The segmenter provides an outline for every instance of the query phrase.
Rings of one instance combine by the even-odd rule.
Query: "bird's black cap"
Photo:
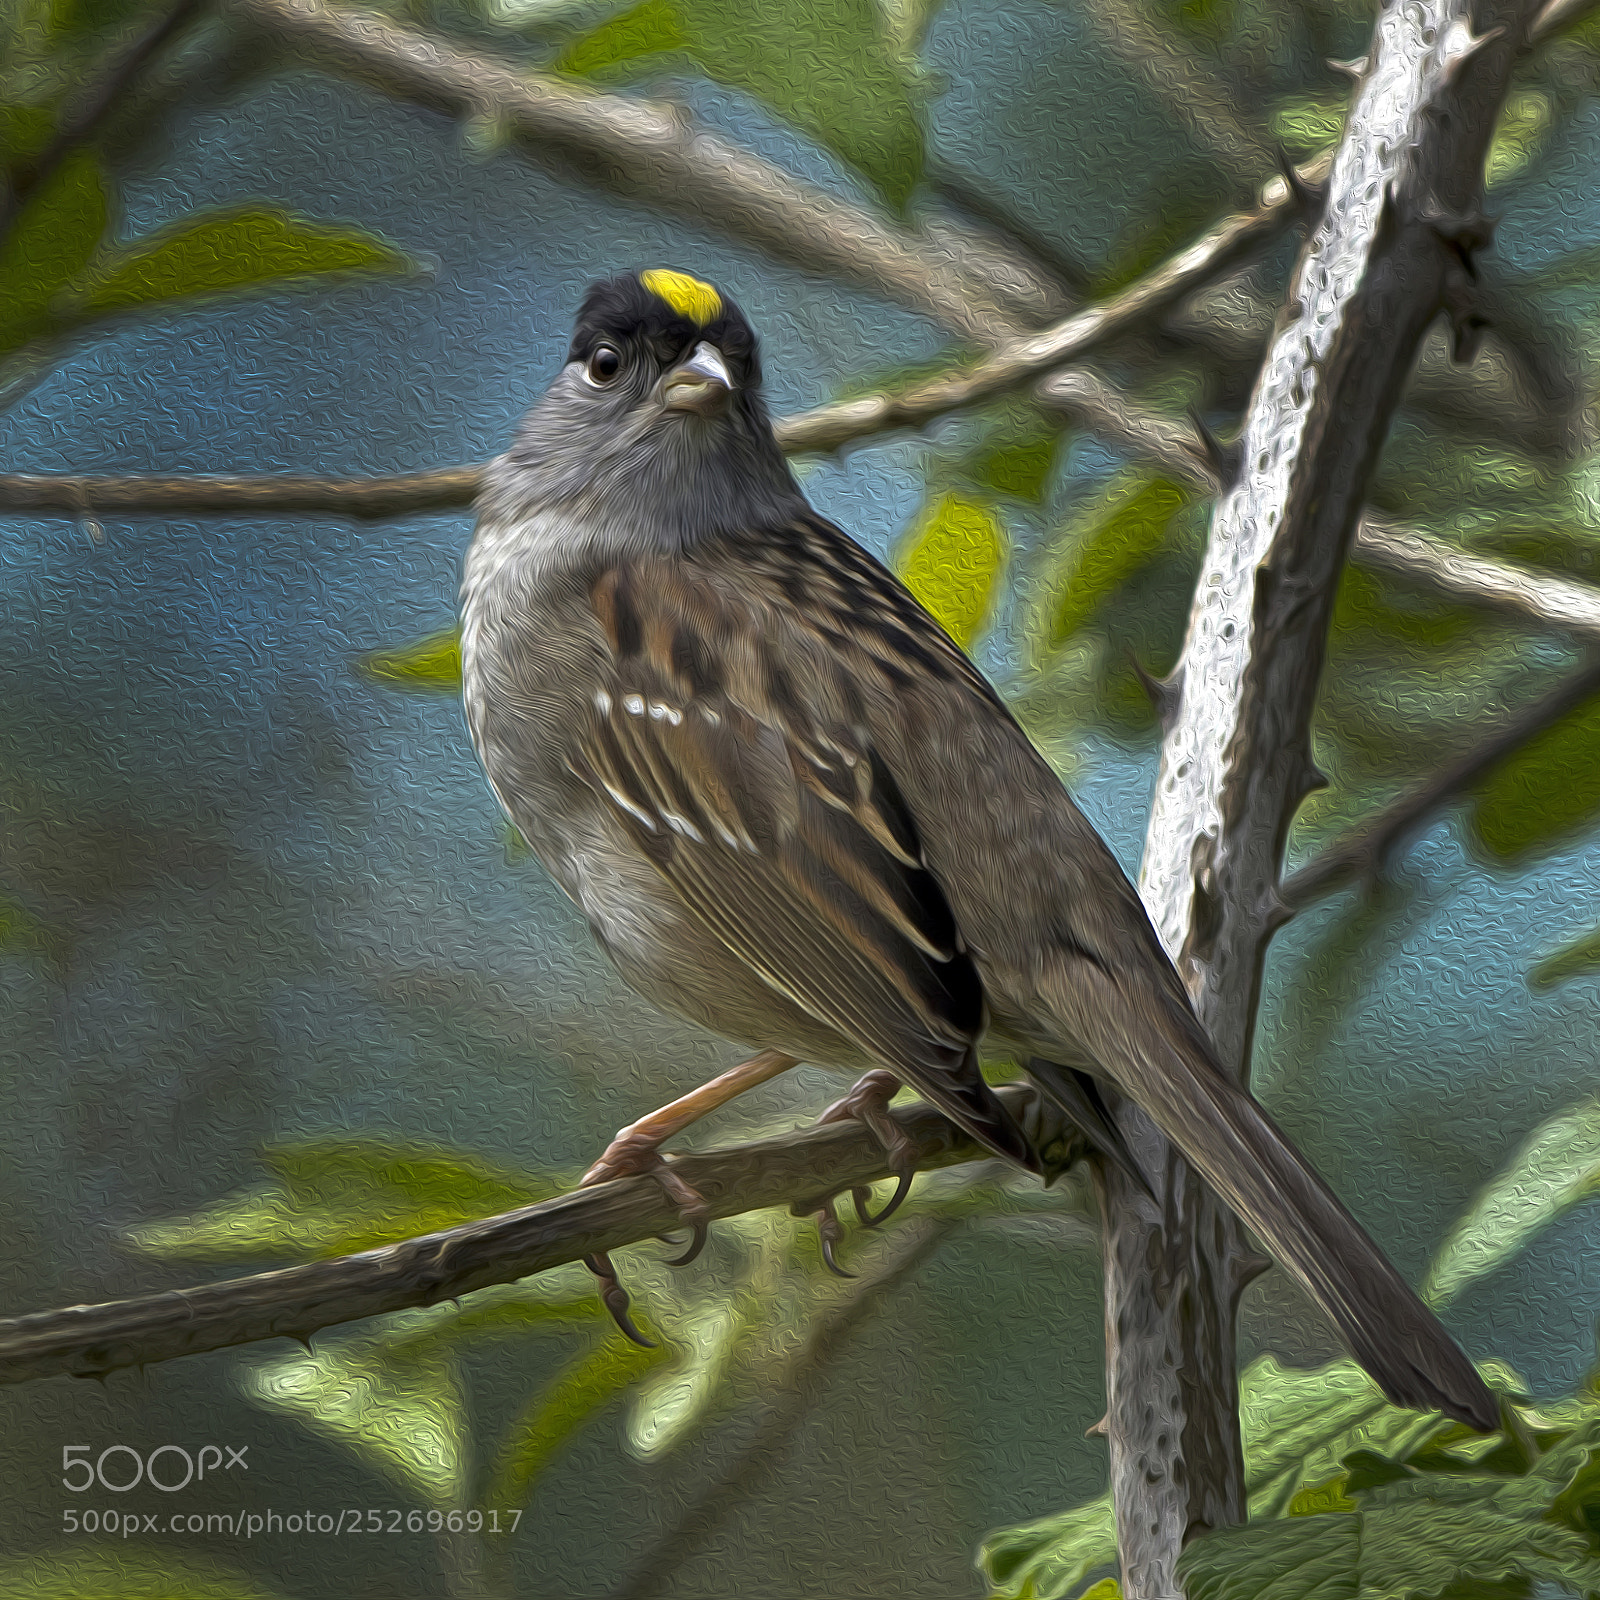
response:
[[[663,365],[671,365],[688,354],[699,341],[708,341],[720,351],[740,389],[756,388],[761,382],[758,342],[741,310],[712,286],[682,273],[664,269],[651,269],[598,282],[587,291],[576,321],[568,361],[586,361],[600,342],[624,343],[648,347]]]

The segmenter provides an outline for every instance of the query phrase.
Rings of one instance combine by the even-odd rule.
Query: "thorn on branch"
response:
[[[1441,69],[1439,82],[1443,86],[1453,85],[1465,67],[1491,43],[1503,35],[1505,31],[1504,26],[1497,26],[1475,37],[1466,24],[1459,24],[1451,30],[1446,57]]]
[[[1163,732],[1169,731],[1178,714],[1182,698],[1182,672],[1181,665],[1165,678],[1154,676],[1147,670],[1130,647],[1126,653],[1132,670],[1139,684],[1151,703]]]
[[[1476,251],[1487,248],[1493,243],[1499,219],[1487,215],[1477,206],[1463,212],[1453,210],[1434,197],[1430,197],[1421,207],[1421,219],[1443,243],[1461,256],[1469,272],[1473,271],[1472,256]]]
[[[1442,304],[1450,322],[1452,337],[1451,360],[1460,365],[1470,365],[1476,357],[1490,323],[1483,311],[1480,290],[1468,271],[1457,264],[1447,270],[1441,296]]]
[[[1314,227],[1321,219],[1326,202],[1327,182],[1309,183],[1302,176],[1286,149],[1280,143],[1275,151],[1281,175],[1292,199],[1308,227]]]
[[[1221,926],[1223,909],[1211,855],[1215,841],[1202,837],[1196,837],[1192,862],[1193,897],[1189,931],[1184,952],[1187,957],[1202,964],[1209,964]]]
[[[1237,439],[1230,444],[1224,444],[1197,409],[1191,406],[1189,416],[1203,447],[1205,459],[1218,479],[1221,492],[1226,493],[1236,484],[1242,468],[1242,443]]]
[[[1369,57],[1364,56],[1344,60],[1328,57],[1325,64],[1332,70],[1349,78],[1359,84],[1368,70]]]
[[[1379,252],[1390,247],[1399,233],[1403,220],[1392,184],[1386,183],[1374,238],[1374,249]]]
[[[1107,1413],[1097,1421],[1086,1428],[1084,1436],[1088,1438],[1098,1437],[1105,1438],[1109,1437],[1109,1414]]]
[[[1274,887],[1268,891],[1263,900],[1260,915],[1261,924],[1269,935],[1275,933],[1293,919],[1296,910]]]

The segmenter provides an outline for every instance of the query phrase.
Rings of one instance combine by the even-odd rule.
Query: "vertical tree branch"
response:
[[[1154,922],[1183,974],[1226,1068],[1246,1078],[1266,945],[1287,914],[1278,890],[1283,846],[1292,816],[1317,778],[1308,734],[1334,594],[1368,482],[1423,332],[1442,307],[1451,313],[1464,352],[1474,320],[1472,252],[1488,240],[1478,209],[1486,142],[1534,7],[1518,0],[1389,0],[1380,14],[1364,80],[1330,174],[1326,214],[1301,253],[1285,311],[1259,378],[1242,441],[1242,476],[1219,498],[1179,672],[1179,703],[1164,744],[1141,882]],[[1127,1600],[1164,1600],[1177,1594],[1176,1561],[1187,1536],[1246,1514],[1233,1347],[1236,1304],[1254,1269],[1238,1224],[1136,1109],[1123,1103],[1117,1114],[1157,1185],[1154,1203],[1113,1170],[1105,1176],[1109,1438]]]

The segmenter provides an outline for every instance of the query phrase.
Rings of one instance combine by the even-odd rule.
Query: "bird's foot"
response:
[[[870,1188],[861,1184],[850,1191],[862,1227],[878,1228],[899,1208],[909,1191],[915,1170],[916,1154],[914,1143],[887,1110],[889,1103],[902,1086],[893,1073],[879,1069],[865,1074],[843,1098],[826,1108],[817,1121],[821,1124],[850,1120],[862,1122],[880,1143],[898,1180],[895,1194],[877,1214],[870,1212]],[[810,1201],[794,1207],[795,1214],[816,1216],[824,1264],[836,1275],[847,1279],[856,1276],[839,1266],[835,1252],[845,1233],[831,1194],[818,1201]]]
[[[580,1182],[580,1188],[628,1176],[648,1176],[655,1181],[691,1231],[691,1241],[684,1253],[668,1261],[671,1266],[686,1266],[699,1255],[707,1240],[708,1226],[707,1206],[703,1196],[677,1174],[660,1151],[659,1141],[630,1127],[620,1131],[597,1162],[586,1172]]]
[[[882,1225],[900,1206],[908,1194],[915,1171],[916,1153],[914,1143],[888,1111],[889,1103],[903,1085],[893,1073],[878,1068],[865,1074],[844,1097],[827,1107],[818,1119],[819,1124],[848,1120],[861,1121],[879,1141],[897,1178],[896,1192],[876,1216],[869,1211],[870,1190],[862,1185],[851,1190],[860,1224],[869,1229]]]

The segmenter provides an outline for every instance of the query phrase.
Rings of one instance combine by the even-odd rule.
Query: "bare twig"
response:
[[[863,1273],[826,1312],[815,1318],[767,1387],[765,1409],[756,1432],[736,1455],[697,1492],[673,1525],[610,1600],[649,1600],[662,1592],[664,1580],[692,1556],[708,1547],[711,1539],[736,1508],[761,1488],[781,1465],[784,1446],[816,1402],[816,1374],[831,1365],[844,1342],[870,1311],[881,1305],[885,1292],[929,1259],[959,1223],[955,1218],[922,1218],[907,1222],[881,1262]]]
[[[430,1305],[672,1230],[681,1219],[656,1182],[648,1177],[619,1180],[578,1190],[548,1202],[360,1254],[136,1299],[34,1313],[0,1322],[0,1384],[55,1375],[101,1376],[113,1370],[276,1337],[306,1338],[324,1327],[415,1306]],[[890,1176],[882,1146],[864,1125],[842,1121],[789,1136],[674,1158],[674,1169],[705,1199],[712,1219],[777,1205],[809,1207],[824,1197]],[[928,1105],[919,1101],[890,1112],[914,1143],[917,1167],[926,1170],[991,1157]],[[1078,1134],[1029,1087],[1013,1085],[997,1090],[1040,1148],[1065,1165],[1082,1146]]]
[[[1490,558],[1457,550],[1419,531],[1369,519],[1359,529],[1355,552],[1363,565],[1406,579],[1430,591],[1593,642],[1600,642],[1600,588],[1578,581],[1533,572]]]
[[[1531,37],[1534,43],[1543,43],[1579,22],[1593,11],[1600,0],[1549,0],[1535,21],[1531,30]]]
[[[1460,795],[1495,766],[1600,691],[1600,653],[1591,653],[1588,660],[1537,701],[1510,712],[1492,734],[1410,789],[1321,852],[1285,880],[1280,891],[1287,906],[1295,912],[1353,880],[1377,876],[1391,852],[1410,831],[1440,807]]]
[[[80,517],[101,514],[168,516],[211,514],[271,515],[290,514],[325,515],[364,520],[384,520],[471,505],[483,470],[474,465],[409,474],[350,479],[284,475],[0,475],[0,510],[15,512],[51,511]]]
[[[674,210],[808,272],[825,271],[929,315],[957,335],[986,344],[1015,332],[1018,324],[996,294],[909,235],[698,126],[682,112],[640,99],[596,92],[456,48],[435,36],[404,29],[375,12],[330,7],[319,0],[226,0],[231,10],[321,66],[332,67],[391,93],[457,117],[492,116],[516,141],[523,154],[646,205]]]
[[[1485,149],[1533,8],[1523,0],[1483,0],[1475,18],[1464,0],[1420,0],[1380,10],[1368,68],[1329,176],[1325,214],[1302,252],[1280,327],[1262,369],[1241,442],[1242,475],[1219,496],[1179,671],[1180,705],[1165,738],[1140,883],[1154,924],[1184,976],[1225,1069],[1246,1078],[1266,945],[1284,915],[1277,896],[1282,845],[1291,818],[1315,779],[1308,736],[1335,590],[1369,479],[1421,337],[1453,289],[1466,293]],[[1235,1319],[1247,1248],[1237,1222],[1137,1108],[1124,1102],[1118,1116],[1154,1191],[1154,1201],[1113,1167],[1103,1174],[1109,1438],[1124,1592],[1129,1600],[1165,1600],[1179,1592],[1175,1564],[1191,1528],[1240,1522],[1247,1508],[1236,1408]]]
[[[54,511],[78,517],[112,514],[139,516],[308,514],[364,520],[387,520],[470,506],[476,492],[482,468],[465,466],[412,474],[351,479],[266,475],[0,475],[0,512]],[[1361,565],[1399,577],[1425,591],[1497,612],[1524,623],[1600,644],[1600,588],[1455,549],[1425,532],[1367,518],[1359,526],[1352,555]],[[1155,462],[1205,494],[1216,494],[1220,483],[1193,425],[1135,404],[1088,370],[1072,369],[1044,378],[1034,392],[1039,403],[1070,415],[1110,443]],[[779,439],[792,454],[820,430],[812,411],[778,422]]]
[[[1426,532],[1367,517],[1358,526],[1351,554],[1364,567],[1398,577],[1431,594],[1496,612],[1514,620],[1600,645],[1600,587],[1523,568],[1455,548]],[[1040,402],[1074,417],[1110,443],[1153,462],[1206,495],[1215,495],[1222,486],[1195,429],[1184,421],[1138,406],[1089,371],[1075,370],[1044,378],[1033,393]]]

